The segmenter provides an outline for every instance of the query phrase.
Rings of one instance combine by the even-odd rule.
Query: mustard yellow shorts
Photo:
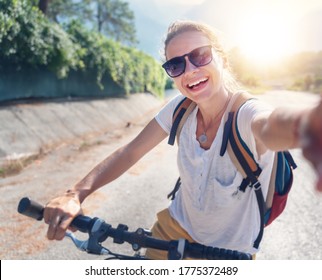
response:
[[[196,242],[192,238],[179,224],[176,220],[172,218],[170,214],[168,209],[164,209],[157,214],[157,220],[151,229],[153,237],[163,240],[175,240],[183,238],[191,242]],[[157,260],[168,260],[167,253],[169,252],[160,250],[152,249],[148,248],[145,255],[148,259]],[[254,253],[253,260],[257,257]]]
[[[157,220],[151,229],[153,237],[163,240],[175,240],[183,238],[191,242],[195,242],[191,237],[179,224],[176,220],[172,218],[170,214],[168,209],[165,209],[157,214]],[[157,260],[163,260],[168,259],[166,250],[164,251],[153,249],[146,249],[146,257],[150,259]]]

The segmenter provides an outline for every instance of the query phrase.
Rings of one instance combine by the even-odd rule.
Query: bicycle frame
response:
[[[120,224],[115,228],[101,219],[97,218],[92,218],[81,215],[75,218],[71,225],[78,230],[89,235],[88,240],[82,241],[78,240],[72,233],[67,232],[66,236],[70,238],[77,248],[88,253],[100,255],[110,255],[118,259],[126,260],[135,259],[144,260],[146,258],[137,254],[133,256],[122,255],[114,253],[101,245],[108,237],[112,238],[114,243],[121,244],[126,242],[132,245],[132,249],[136,252],[142,248],[150,248],[167,251],[169,260],[177,260],[186,258],[205,259],[228,260],[252,260],[251,254],[226,249],[207,246],[196,243],[191,243],[184,239],[166,241],[158,239],[152,237],[150,231],[140,228],[133,232],[128,231],[128,225]],[[18,212],[22,214],[40,221],[43,217],[44,207],[38,203],[31,200],[26,197],[20,200],[18,207]]]

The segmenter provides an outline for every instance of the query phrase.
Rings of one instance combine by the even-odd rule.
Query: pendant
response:
[[[198,141],[202,144],[206,143],[208,139],[206,134],[204,133],[202,134],[198,137]]]

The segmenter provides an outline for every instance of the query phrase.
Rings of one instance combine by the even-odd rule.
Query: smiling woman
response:
[[[249,59],[257,63],[266,65],[277,62],[284,56],[293,52],[292,35],[292,29],[287,23],[286,15],[281,16],[274,14],[257,14],[246,19],[240,27],[239,38],[239,45],[244,55]]]

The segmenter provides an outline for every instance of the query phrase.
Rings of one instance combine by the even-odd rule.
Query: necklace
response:
[[[203,129],[203,133],[197,138],[199,142],[199,143],[204,144],[208,141],[207,132],[210,126],[210,125],[206,128],[203,117],[201,116],[202,123]],[[214,119],[215,121],[219,117],[226,108],[230,100],[230,97],[229,97],[226,102],[221,111],[218,113]],[[211,125],[211,122],[210,123]]]
[[[208,138],[206,134],[206,131],[205,131],[198,137],[198,141],[202,144],[206,143],[208,140]]]
[[[199,143],[204,144],[208,141],[207,132],[209,128],[209,127],[206,129],[203,118],[201,116],[203,127],[203,132],[198,138]]]

